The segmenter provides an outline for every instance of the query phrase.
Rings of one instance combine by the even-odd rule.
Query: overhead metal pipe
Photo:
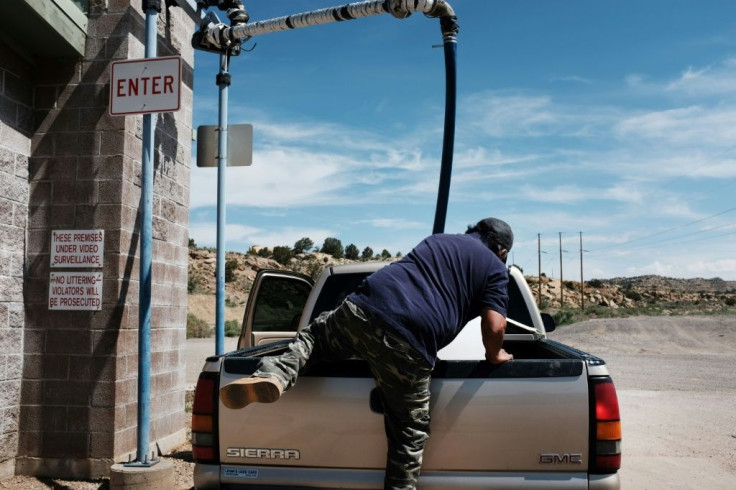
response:
[[[384,14],[388,13],[398,18],[405,18],[416,12],[423,13],[428,16],[442,18],[455,16],[453,9],[445,0],[371,0],[346,4],[341,6],[331,7],[254,22],[231,27],[221,23],[217,24],[210,22],[205,23],[193,39],[194,47],[209,50],[223,50],[238,40],[244,41],[258,35],[283,31],[294,29],[362,18]]]

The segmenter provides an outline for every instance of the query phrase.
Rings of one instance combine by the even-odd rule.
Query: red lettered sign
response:
[[[137,60],[129,60],[112,63],[110,81],[110,115],[125,115],[176,111],[180,108],[181,94],[181,57],[163,57]]]

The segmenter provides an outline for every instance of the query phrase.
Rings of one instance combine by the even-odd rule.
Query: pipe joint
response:
[[[244,3],[240,0],[231,0],[227,6],[227,15],[231,23],[231,26],[234,27],[238,25],[247,23],[249,20],[249,15],[245,9]]]
[[[231,75],[228,73],[218,73],[216,76],[216,84],[220,87],[227,87],[231,85]]]
[[[440,23],[441,31],[443,38],[444,42],[456,42],[456,39],[459,32],[459,26],[457,20],[457,16],[453,15],[440,16]]]
[[[404,19],[410,16],[412,13],[405,0],[386,0],[386,6],[389,13],[396,18],[400,19]]]
[[[150,10],[154,10],[158,13],[162,13],[162,0],[142,0],[142,8],[144,12],[148,12]]]

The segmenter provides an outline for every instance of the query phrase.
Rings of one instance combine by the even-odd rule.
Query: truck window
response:
[[[311,290],[311,285],[302,281],[298,281],[288,278],[271,278],[263,283],[259,289],[254,312],[252,328],[254,332],[273,331],[296,331],[303,307]]]
[[[336,308],[340,305],[347,295],[354,291],[370,273],[353,273],[351,274],[340,274],[332,275],[328,277],[317,300],[309,321],[310,323],[323,312],[332,310]]]
[[[530,315],[522,294],[515,280],[514,281],[511,277],[508,286],[509,302],[508,306],[507,317],[518,322],[528,326],[534,326],[533,321]],[[506,332],[509,333],[527,333],[511,324],[508,324]]]

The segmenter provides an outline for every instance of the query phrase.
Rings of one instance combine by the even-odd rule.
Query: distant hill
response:
[[[646,275],[627,278],[621,277],[605,280],[605,282],[627,288],[661,288],[679,291],[694,292],[715,292],[719,293],[736,292],[736,281],[726,281],[720,278],[716,278],[706,279],[702,278],[682,279],[658,276],[654,275]]]
[[[582,305],[590,317],[608,314],[618,316],[631,314],[652,315],[669,314],[736,313],[736,281],[725,281],[719,278],[707,279],[680,279],[651,275],[626,278],[600,279],[586,281],[581,295],[580,281],[565,281],[561,284],[558,279],[542,277],[540,296],[538,276],[526,276],[535,298],[541,298],[541,310],[553,313],[562,309],[580,310]],[[228,252],[225,261],[230,263],[230,280],[225,283],[226,305],[226,320],[241,321],[250,288],[258,270],[265,268],[297,271],[316,278],[324,268],[331,265],[352,262],[346,259],[336,259],[329,254],[317,253],[298,254],[283,265],[272,258],[251,254]],[[216,254],[214,250],[194,247],[189,249],[189,291],[188,312],[214,325],[216,284],[215,279]]]

